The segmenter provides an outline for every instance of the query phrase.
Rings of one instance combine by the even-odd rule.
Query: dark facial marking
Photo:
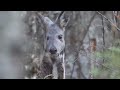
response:
[[[63,41],[62,38],[64,37],[62,35],[58,35],[58,39],[61,41]]]
[[[49,40],[49,37],[47,37],[47,40]]]

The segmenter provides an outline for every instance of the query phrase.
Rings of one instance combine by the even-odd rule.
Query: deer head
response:
[[[46,28],[45,43],[46,44],[45,47],[46,52],[47,52],[53,56],[57,56],[61,54],[60,53],[64,50],[65,46],[65,42],[64,37],[65,27],[67,26],[69,19],[67,20],[63,19],[63,17],[64,13],[62,11],[55,21],[53,21],[49,18],[48,17],[44,17],[44,16],[40,14],[40,16],[39,14],[40,18],[44,24],[45,29]]]

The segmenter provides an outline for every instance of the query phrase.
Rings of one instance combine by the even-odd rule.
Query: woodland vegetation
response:
[[[64,11],[64,15],[63,15],[62,19],[65,20],[69,19],[68,25],[64,28],[66,28],[65,33],[65,67],[66,71],[65,73],[66,79],[120,79],[120,11]],[[0,11],[0,78],[3,79],[10,78],[17,79],[15,78],[34,79],[41,79],[39,76],[39,71],[40,73],[39,67],[42,60],[44,49],[44,36],[46,32],[45,32],[43,24],[39,19],[36,14],[37,13],[50,18],[51,20],[55,21],[61,12],[62,11]]]

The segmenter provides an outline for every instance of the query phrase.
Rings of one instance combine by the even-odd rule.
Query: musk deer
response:
[[[64,11],[61,11],[61,12],[58,17],[57,17],[55,21],[53,21],[49,18],[37,13],[37,17],[38,15],[40,19],[44,25],[46,33],[45,32],[44,48],[45,51],[41,66],[41,75],[43,78],[52,79],[65,79],[65,65],[64,54],[65,46],[65,42],[64,38],[65,28],[69,21],[69,18],[66,19],[68,20],[63,19]]]

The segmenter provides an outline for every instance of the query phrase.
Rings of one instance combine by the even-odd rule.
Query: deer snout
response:
[[[50,53],[52,54],[56,54],[57,53],[57,49],[56,48],[52,48],[51,50],[50,48]]]

